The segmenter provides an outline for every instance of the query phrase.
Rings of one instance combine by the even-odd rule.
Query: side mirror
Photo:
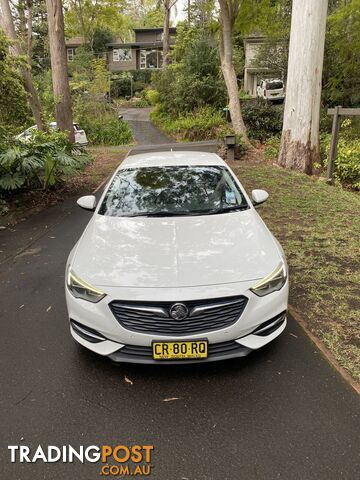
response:
[[[263,203],[268,199],[269,195],[265,190],[257,189],[253,190],[252,191],[252,197],[253,203],[255,206]]]
[[[89,195],[81,197],[77,200],[77,204],[82,208],[87,210],[94,211],[97,203],[96,198],[94,195]]]

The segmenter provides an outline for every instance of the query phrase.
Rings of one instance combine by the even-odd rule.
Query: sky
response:
[[[173,20],[175,24],[179,21],[184,20],[186,17],[186,12],[184,12],[184,8],[187,4],[187,0],[177,0],[176,5],[176,10],[174,6],[173,8],[172,15],[172,20]]]

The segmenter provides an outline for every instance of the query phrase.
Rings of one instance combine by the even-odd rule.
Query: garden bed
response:
[[[204,108],[197,111],[185,115],[181,115],[176,118],[173,117],[159,108],[155,108],[150,115],[151,121],[162,131],[171,137],[176,141],[184,142],[191,141],[197,141],[223,139],[226,134],[232,133],[231,127],[226,121],[223,114],[211,108]]]
[[[125,147],[95,147],[87,149],[93,158],[92,163],[85,167],[85,170],[69,177],[65,177],[63,181],[58,184],[51,189],[44,191],[42,189],[22,191],[3,196],[3,200],[0,204],[0,213],[2,208],[6,209],[0,216],[0,226],[5,227],[14,225],[19,222],[24,220],[30,216],[39,212],[50,206],[54,205],[76,195],[91,194],[99,184],[111,175],[127,154],[128,149]]]

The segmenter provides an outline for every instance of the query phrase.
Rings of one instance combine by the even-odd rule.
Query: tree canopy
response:
[[[23,86],[22,78],[19,72],[19,67],[22,61],[12,55],[9,51],[9,41],[0,28],[0,116],[1,120],[0,125],[0,142],[8,134],[25,124],[29,117],[29,109],[27,103],[27,95]]]

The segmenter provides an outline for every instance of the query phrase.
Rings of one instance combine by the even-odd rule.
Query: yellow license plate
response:
[[[208,343],[205,339],[200,341],[182,341],[160,342],[152,342],[153,358],[157,360],[190,359],[196,359],[207,358],[208,354]]]

